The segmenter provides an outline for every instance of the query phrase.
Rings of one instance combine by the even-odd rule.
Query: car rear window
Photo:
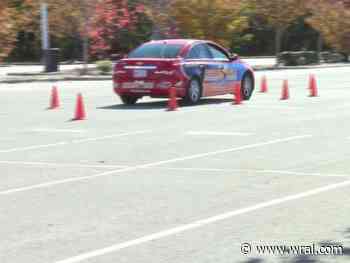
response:
[[[146,44],[141,46],[137,48],[128,55],[129,58],[176,58],[178,55],[182,47],[182,45],[172,44],[159,44],[153,43],[155,44]]]

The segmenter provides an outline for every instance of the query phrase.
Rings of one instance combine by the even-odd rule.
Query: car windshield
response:
[[[130,58],[173,58],[177,57],[179,53],[182,46],[183,45],[174,44],[156,43],[152,43],[150,44],[146,44],[139,47],[133,51],[127,56]]]

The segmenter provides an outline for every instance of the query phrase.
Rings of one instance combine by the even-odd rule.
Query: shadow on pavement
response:
[[[146,110],[163,109],[167,108],[167,100],[162,100],[164,101],[144,102],[137,103],[134,105],[128,105],[118,104],[99,107],[96,109],[115,110]],[[202,105],[208,105],[225,103],[232,102],[232,99],[216,98],[208,98],[206,99],[202,99],[198,104],[194,105],[192,105],[188,104],[181,100],[178,100],[178,103],[179,107],[194,107]]]

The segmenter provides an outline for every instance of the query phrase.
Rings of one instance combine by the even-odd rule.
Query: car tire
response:
[[[254,90],[254,79],[251,74],[247,73],[249,74],[245,74],[242,80],[241,85],[241,91],[243,100],[249,100],[251,97]]]
[[[134,105],[136,103],[139,98],[137,97],[125,95],[121,95],[120,97],[123,103],[123,104],[128,105]]]
[[[197,104],[200,100],[202,96],[202,86],[199,80],[195,78],[190,80],[189,85],[186,92],[186,96],[184,99],[186,103],[193,104]]]

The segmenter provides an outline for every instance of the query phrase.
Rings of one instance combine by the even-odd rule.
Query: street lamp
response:
[[[41,25],[42,43],[42,50],[48,50],[50,47],[49,31],[48,20],[48,7],[47,3],[41,3]]]
[[[42,46],[42,60],[45,67],[45,72],[54,72],[58,71],[58,49],[54,49],[50,48],[49,26],[48,21],[48,7],[47,3],[42,2],[41,5],[41,24]]]

